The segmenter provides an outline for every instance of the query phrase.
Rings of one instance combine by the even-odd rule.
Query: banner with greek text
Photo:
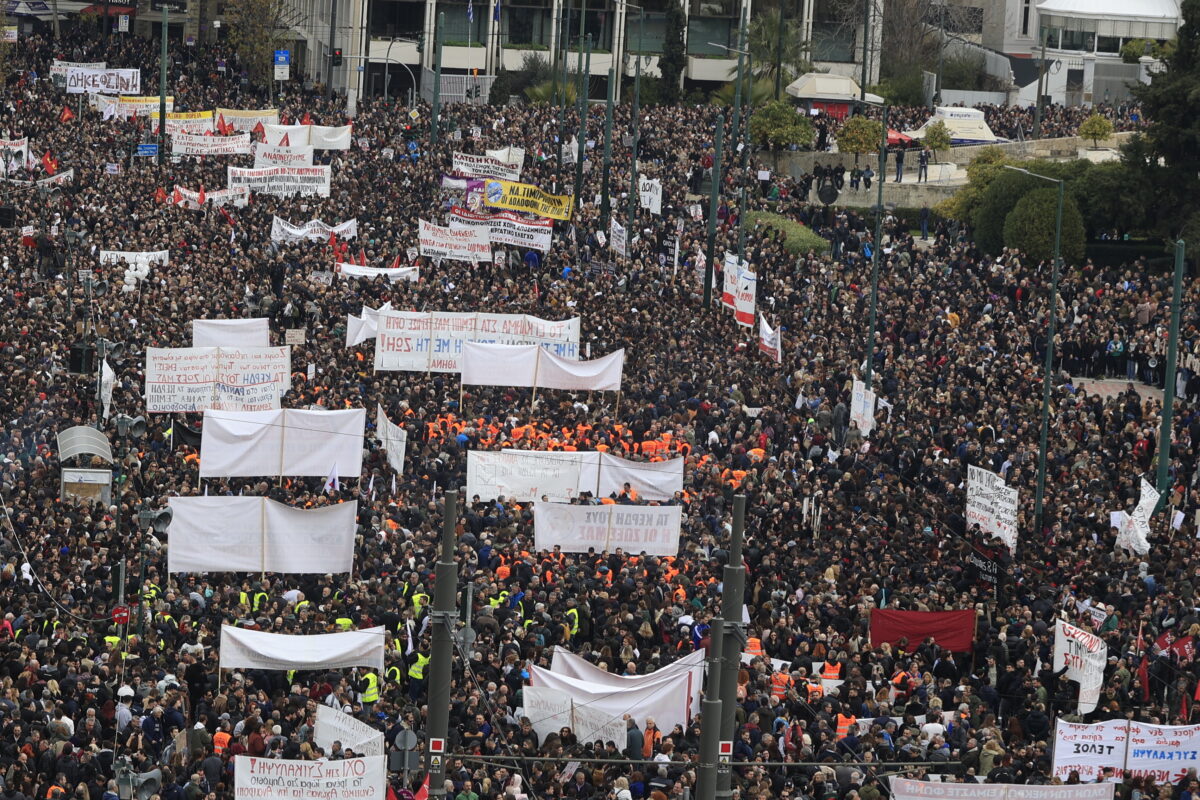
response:
[[[4,173],[17,172],[26,167],[28,160],[28,136],[20,139],[8,140],[0,140],[0,160]]]
[[[661,181],[639,176],[638,188],[640,206],[649,210],[652,214],[662,216],[662,197],[663,189]]]
[[[130,266],[141,266],[155,264],[167,265],[169,261],[169,250],[153,251],[105,251],[101,250],[99,256],[99,264],[119,264],[123,262]]]
[[[511,212],[502,212],[494,214],[476,213],[455,205],[446,217],[451,229],[481,228],[487,231],[490,243],[494,245],[508,245],[547,252],[552,242],[553,224],[550,219],[533,219],[521,217]]]
[[[529,213],[560,220],[569,220],[571,216],[573,197],[569,195],[552,195],[531,184],[520,183],[504,180],[487,180],[484,189],[484,201],[487,206],[509,210]]]
[[[225,189],[206,191],[204,205],[200,201],[199,191],[194,191],[175,184],[171,199],[177,207],[187,210],[201,210],[205,204],[217,207],[229,205],[237,208],[245,207],[249,201],[249,192],[244,186],[236,189]],[[174,199],[177,193],[178,199]]]
[[[301,195],[317,195],[328,198],[330,192],[331,170],[330,166],[297,167],[241,168],[231,166],[227,168],[227,185],[231,188],[246,186],[250,191],[280,196]]]
[[[217,107],[214,112],[215,119],[223,119],[225,123],[232,126],[235,131],[252,131],[260,123],[264,125],[278,124],[279,120],[278,109],[246,110],[229,109]]]
[[[374,364],[376,371],[384,370],[460,373],[464,341],[506,344],[538,344],[554,354],[567,359],[579,359],[580,317],[559,321],[550,321],[527,315],[510,314],[402,311],[394,309],[380,309]]]
[[[171,112],[167,113],[166,132],[171,137],[180,134],[203,135],[214,131],[213,111],[201,111],[199,112]],[[152,133],[158,134],[158,112],[157,108],[147,116],[151,122]]]
[[[621,547],[626,553],[673,557],[678,555],[682,506],[573,505],[564,503],[534,502],[535,546],[537,550],[552,550],[555,546],[568,553],[609,552]]]
[[[140,69],[98,69],[86,67],[69,67],[66,72],[66,93],[71,94],[82,94],[90,92],[126,94],[136,94],[141,91]]]
[[[245,133],[232,136],[220,136],[185,134],[175,134],[171,140],[173,153],[179,155],[209,156],[226,155],[242,155],[251,153],[250,133]]]
[[[291,146],[273,145],[258,143],[254,149],[255,160],[254,164],[256,168],[276,166],[295,166],[312,167],[314,149],[311,145]]]
[[[1078,714],[1091,713],[1096,707],[1102,686],[1108,651],[1106,643],[1098,636],[1060,620],[1056,620],[1052,670],[1056,671],[1066,667],[1065,679],[1079,682]]]
[[[520,181],[521,164],[512,165],[489,156],[482,156],[456,152],[452,156],[452,167],[454,172],[460,175],[481,178],[497,178],[509,181]]]
[[[332,233],[341,239],[354,239],[357,235],[357,218],[334,225],[330,225],[319,219],[314,219],[300,225],[294,225],[276,215],[272,220],[271,235],[271,240],[287,242],[304,240],[313,241],[327,241]]]
[[[476,227],[456,228],[439,226],[424,220],[419,220],[419,239],[420,255],[425,257],[464,261],[474,263],[491,260],[491,249],[488,231]]]
[[[628,238],[626,228],[617,221],[615,215],[610,219],[609,234],[609,246],[617,255],[624,258],[628,258],[629,253],[628,248]]]
[[[318,704],[316,714],[316,721],[313,731],[313,742],[327,753],[332,752],[333,742],[340,741],[343,747],[352,750],[356,755],[367,756],[384,756],[384,733],[350,715],[323,704]]]
[[[757,284],[757,274],[747,269],[742,269],[739,273],[737,278],[734,309],[735,322],[739,325],[745,327],[753,327],[755,319]]]
[[[309,761],[262,758],[240,755],[235,758],[235,800],[293,800],[297,798],[331,800],[387,800],[386,768],[386,757],[382,755],[330,761]]]
[[[160,107],[160,100],[158,96],[140,96],[129,95],[117,97],[114,111],[115,115],[123,118],[148,116],[158,111]],[[169,95],[166,99],[166,109],[168,113],[173,112],[174,108],[174,97]]]
[[[532,451],[507,449],[500,452],[470,451],[468,455],[467,480],[468,496],[478,495],[487,501],[502,496],[524,502],[543,500],[566,503],[586,491],[597,498],[619,494],[627,483],[646,501],[668,501],[682,490],[684,466],[682,457],[660,462],[635,462],[605,453],[590,451]]]
[[[865,437],[872,432],[875,423],[876,397],[874,392],[866,387],[865,383],[860,380],[854,380],[852,386],[852,392],[850,414],[850,419],[857,424]]]
[[[290,388],[290,346],[260,348],[146,348],[145,390],[148,413],[171,413],[198,412],[208,409],[239,411],[257,411],[279,409],[281,396]]]
[[[50,73],[51,77],[61,77],[65,82],[68,72],[72,69],[78,69],[98,71],[106,70],[107,62],[73,62],[54,59],[51,64]]]
[[[1161,496],[1150,483],[1142,477],[1141,482],[1139,501],[1133,512],[1125,515],[1119,528],[1115,546],[1130,550],[1140,555],[1145,555],[1150,550],[1149,536],[1151,532],[1150,520]]]
[[[893,777],[889,783],[893,800],[1113,800],[1115,784],[1109,783],[1069,785],[1036,785],[980,784],[972,780],[967,783],[955,783],[936,781],[924,781]]]
[[[739,263],[737,255],[726,252],[722,265],[722,284],[721,305],[730,310],[734,310],[737,290],[737,279],[742,267]],[[748,267],[747,263],[743,262],[743,265]]]
[[[1059,718],[1056,722],[1053,755],[1053,776],[1066,780],[1072,771],[1078,772],[1081,782],[1088,783],[1099,780],[1105,768],[1111,767],[1116,769],[1118,778],[1122,776],[1127,744],[1127,720],[1111,720],[1093,724],[1071,723]]]
[[[334,265],[333,273],[336,277],[347,278],[365,278],[372,279],[380,277],[384,277],[391,281],[404,281],[415,282],[420,280],[419,267],[377,268],[350,263],[339,262]]]
[[[966,514],[967,528],[977,524],[985,534],[999,537],[1011,551],[1015,548],[1017,537],[1017,522],[1018,490],[1006,486],[1001,476],[980,467],[968,466]]]

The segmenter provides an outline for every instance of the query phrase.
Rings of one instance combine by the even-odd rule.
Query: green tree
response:
[[[814,129],[808,118],[799,114],[794,106],[782,101],[772,100],[755,111],[749,122],[751,140],[760,148],[771,150],[776,156],[779,150],[795,146],[810,147],[814,136]]]
[[[1058,190],[1055,186],[1035,189],[1025,194],[1007,216],[1004,223],[1004,246],[1020,250],[1036,261],[1048,261],[1053,258],[1058,201]],[[1066,266],[1082,260],[1085,250],[1085,233],[1081,214],[1073,196],[1068,192],[1064,198],[1061,246],[1061,255]]]
[[[1070,186],[1080,210],[1088,237],[1093,239],[1098,237],[1102,232],[1115,230],[1120,233],[1142,230],[1146,224],[1145,206],[1139,199],[1130,196],[1130,187],[1135,187],[1136,179],[1128,165],[1118,161],[1090,165]]]
[[[489,103],[493,105],[506,105],[512,92],[512,79],[511,74],[506,69],[501,68],[492,84],[489,93]]]
[[[943,154],[951,149],[952,139],[948,126],[942,120],[935,120],[926,126],[923,142],[934,154],[936,160],[940,160]]]
[[[686,23],[681,0],[666,0],[665,29],[661,55],[658,64],[661,77],[661,99],[664,104],[673,105],[679,101],[681,90],[681,80],[686,63],[685,42],[685,31]]]
[[[773,89],[777,74],[782,72],[781,89],[797,77],[813,70],[812,64],[805,56],[805,45],[797,19],[791,18],[781,18],[780,8],[769,8],[762,11],[756,10],[749,22],[747,38],[747,51],[754,54],[751,66],[752,75],[756,80],[766,80]],[[781,43],[780,30],[781,23],[783,27]]]
[[[744,104],[747,100],[747,92],[749,92],[749,102],[751,106],[757,107],[766,103],[772,99],[774,90],[773,85],[769,80],[757,80],[751,85],[743,86],[742,100]],[[723,85],[711,93],[709,99],[712,104],[724,107],[732,106],[735,96],[735,81]]]
[[[1005,228],[1008,215],[1024,196],[1031,191],[1046,186],[1046,181],[1022,172],[1003,169],[992,177],[971,219],[974,229],[974,240],[984,253],[997,254],[1005,244]],[[1069,179],[1073,172],[1087,169],[1088,162],[1071,162],[1061,165],[1055,162],[1043,161],[1023,162],[1022,167],[1038,175],[1054,178]]]
[[[837,135],[838,150],[842,153],[854,153],[856,166],[861,154],[877,152],[883,136],[881,121],[869,119],[863,116],[853,116],[844,123]]]
[[[983,200],[983,195],[991,181],[1002,172],[1005,164],[1011,163],[1003,150],[998,147],[985,147],[969,163],[967,167],[968,182],[952,197],[938,204],[936,209],[943,217],[970,223],[974,219],[975,211]]]
[[[227,5],[224,17],[229,49],[237,54],[238,63],[245,69],[251,82],[264,87],[273,79],[273,51],[286,48],[284,36],[288,29],[289,11],[282,0],[240,0]]]
[[[525,96],[528,101],[535,104],[546,104],[553,103],[558,95],[556,91],[559,81],[557,77],[523,89]],[[571,106],[575,103],[577,96],[577,73],[569,73],[564,87],[567,105]]]
[[[1100,140],[1107,140],[1112,136],[1114,129],[1112,122],[1106,117],[1100,114],[1092,114],[1079,126],[1078,135],[1083,138],[1092,140],[1094,148],[1098,148]]]

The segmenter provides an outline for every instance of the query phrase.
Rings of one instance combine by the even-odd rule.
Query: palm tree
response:
[[[795,78],[812,70],[812,64],[805,56],[805,46],[801,36],[801,30],[797,19],[784,17],[782,21],[783,30],[780,38],[781,10],[777,7],[755,12],[749,24],[747,50],[755,55],[751,67],[752,75],[755,80],[768,80],[773,87],[780,66],[783,73],[781,84],[785,85]]]
[[[767,79],[755,80],[751,86],[748,82],[743,87],[743,103],[747,100],[747,91],[749,91],[749,104],[754,107],[761,106],[773,98],[773,83]],[[710,94],[710,102],[715,105],[727,107],[732,105],[735,97],[735,80],[724,84]]]

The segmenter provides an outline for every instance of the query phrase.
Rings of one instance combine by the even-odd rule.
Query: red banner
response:
[[[972,610],[936,612],[903,611],[878,609],[871,612],[870,629],[870,641],[872,648],[886,642],[896,646],[901,638],[908,638],[907,650],[911,652],[927,637],[932,637],[936,644],[953,652],[967,652],[971,651],[975,630],[976,612]]]

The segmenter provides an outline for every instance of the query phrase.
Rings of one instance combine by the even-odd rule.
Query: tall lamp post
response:
[[[639,116],[640,110],[640,83],[642,58],[644,11],[642,6],[626,2],[626,8],[638,8],[639,15],[637,53],[635,57],[635,74],[634,95],[632,107],[632,140],[630,173],[629,208],[627,219],[627,225],[631,230],[635,227],[640,200],[638,181]]]
[[[888,122],[888,106],[882,106],[881,132],[878,162],[876,217],[876,223],[871,255],[872,260],[867,342],[863,381],[868,390],[872,389],[877,316],[878,283],[883,217],[883,186],[886,181],[886,161]]]
[[[1179,333],[1182,297],[1182,283],[1185,255],[1185,242],[1179,239],[1175,244],[1175,264],[1167,356],[1164,368],[1164,395],[1158,454],[1158,465],[1156,483],[1156,489],[1160,493],[1159,508],[1165,507],[1169,477],[1170,451],[1172,439]]]
[[[745,221],[746,195],[748,191],[747,179],[749,164],[749,124],[748,113],[744,127],[744,134],[739,131],[743,101],[742,88],[744,80],[744,70],[749,73],[748,63],[752,57],[751,53],[743,49],[730,47],[709,41],[710,45],[738,55],[738,69],[735,90],[731,145],[736,149],[740,143],[742,147],[742,185],[739,194],[739,235],[738,256],[740,261],[745,261]],[[747,33],[745,12],[743,12],[741,27],[739,31],[739,45],[744,48]],[[752,89],[746,92],[751,94]]]
[[[1041,175],[1019,167],[1005,165],[1006,169],[1022,173],[1037,179],[1057,184],[1058,192],[1051,285],[1048,312],[1046,350],[1044,372],[1035,501],[1035,531],[1039,536],[1043,526],[1044,499],[1047,463],[1049,418],[1052,388],[1058,294],[1058,287],[1061,265],[1061,243],[1065,185],[1063,180]]]

